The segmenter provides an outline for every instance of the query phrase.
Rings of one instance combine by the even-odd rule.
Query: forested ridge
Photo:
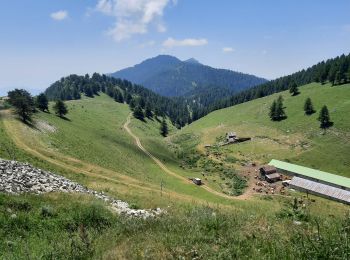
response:
[[[255,99],[266,96],[286,90],[290,88],[292,84],[296,84],[298,87],[313,82],[317,82],[324,83],[329,82],[333,85],[341,85],[350,82],[350,54],[346,55],[344,54],[335,58],[320,62],[317,64],[305,70],[305,69],[287,76],[282,77],[260,85],[233,95],[231,97],[218,101],[201,111],[202,113],[206,114],[213,111],[249,101]]]
[[[138,84],[134,84],[127,80],[118,79],[96,73],[91,76],[87,74],[85,76],[71,75],[53,83],[45,92],[50,101],[59,99],[64,100],[80,99],[82,94],[89,97],[93,97],[101,92],[105,93],[112,97],[118,102],[126,102],[133,110],[135,107],[150,111],[157,116],[168,116],[174,125],[178,127],[182,127],[189,123],[198,119],[215,110],[228,107],[289,89],[293,85],[301,86],[313,82],[319,82],[324,83],[329,82],[334,85],[339,85],[344,84],[350,81],[350,55],[343,55],[321,62],[309,68],[287,76],[282,77],[243,91],[237,94],[233,94],[231,89],[227,88],[221,88],[219,92],[216,86],[198,88],[194,91],[189,93],[188,98],[178,97],[164,97]]]
[[[105,93],[120,103],[125,103],[129,104],[131,108],[139,107],[142,109],[146,109],[151,110],[156,116],[168,116],[174,125],[181,127],[192,121],[191,120],[189,109],[184,99],[173,99],[161,96],[139,85],[131,83],[130,81],[118,79],[104,75],[95,73],[91,76],[87,75],[84,76],[72,75],[62,78],[51,85],[45,92],[45,93],[49,100],[73,100],[80,99],[82,95],[84,95],[92,98],[101,92]]]
[[[225,69],[218,69],[207,66],[200,63],[193,58],[185,61],[181,61],[175,57],[167,55],[160,55],[156,57],[148,59],[133,67],[127,68],[111,74],[111,76],[118,78],[126,79],[143,86],[161,95],[169,97],[182,97],[187,98],[194,95],[200,97],[202,92],[215,88],[215,92],[222,92],[228,90],[232,93],[237,93],[241,91],[266,82],[268,80],[256,76],[229,70]],[[211,102],[218,101],[214,95],[210,100],[207,96],[206,100]],[[220,99],[222,96],[218,96]],[[206,103],[202,105],[208,105]]]

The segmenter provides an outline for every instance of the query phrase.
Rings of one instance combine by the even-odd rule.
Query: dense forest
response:
[[[247,90],[243,91],[228,98],[218,101],[206,108],[199,109],[201,114],[206,114],[212,111],[242,103],[258,98],[266,96],[289,89],[294,84],[301,86],[313,82],[319,82],[323,84],[329,82],[333,85],[341,85],[350,82],[350,54],[346,55],[344,54],[335,58],[323,61],[305,70],[302,70],[293,74],[276,79]]]
[[[84,76],[72,75],[62,78],[51,85],[45,92],[45,93],[49,100],[71,100],[80,99],[82,94],[91,98],[97,95],[101,92],[105,93],[116,100],[117,102],[129,104],[132,109],[136,108],[136,107],[146,111],[146,108],[151,111],[157,116],[168,116],[174,125],[178,127],[182,127],[191,121],[190,111],[184,99],[173,99],[161,96],[141,86],[131,83],[130,81],[118,79],[95,73],[91,76],[87,75]]]

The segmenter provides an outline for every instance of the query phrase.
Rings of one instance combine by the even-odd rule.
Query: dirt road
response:
[[[128,134],[134,138],[136,144],[140,150],[141,150],[155,162],[162,170],[168,174],[173,176],[181,180],[186,183],[190,183],[188,179],[174,172],[169,169],[157,158],[144,148],[138,136],[137,136],[133,133],[129,127],[129,125],[131,121],[131,114],[130,113],[123,127],[124,127]],[[207,191],[218,196],[222,197],[226,199],[234,200],[235,199],[239,199],[244,200],[249,198],[249,194],[244,194],[240,196],[234,197],[224,194],[214,190],[206,185],[202,185],[201,187]]]

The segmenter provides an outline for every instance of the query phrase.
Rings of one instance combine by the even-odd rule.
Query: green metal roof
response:
[[[305,167],[273,159],[269,164],[269,165],[275,166],[277,168],[284,170],[304,176],[330,183],[345,187],[350,188],[350,178],[345,177],[325,172]]]

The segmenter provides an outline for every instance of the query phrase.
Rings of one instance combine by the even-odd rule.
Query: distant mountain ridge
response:
[[[134,83],[142,85],[161,95],[171,97],[182,96],[184,97],[201,95],[201,93],[207,89],[220,91],[224,90],[226,95],[228,89],[232,93],[237,93],[268,81],[267,80],[256,76],[233,71],[224,69],[217,69],[202,64],[194,58],[182,61],[175,57],[168,55],[158,55],[160,56],[148,59],[134,66],[112,73],[112,77],[126,79]]]

